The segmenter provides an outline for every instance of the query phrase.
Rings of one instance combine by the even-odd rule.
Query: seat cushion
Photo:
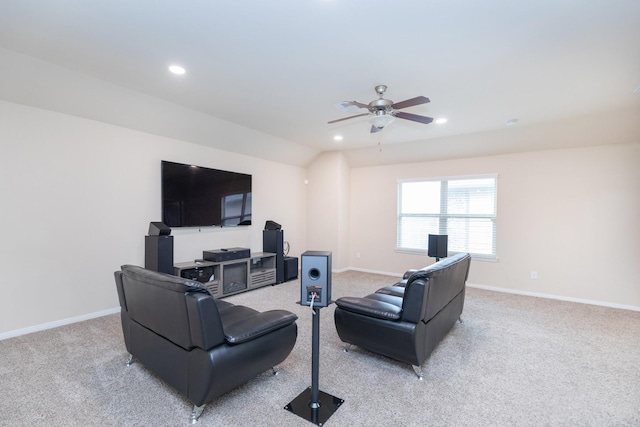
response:
[[[245,318],[235,322],[229,326],[224,327],[225,339],[227,343],[232,345],[244,343],[253,340],[276,330],[287,326],[293,323],[297,320],[297,316],[289,311],[283,310],[272,310],[264,312],[256,312],[256,314],[247,316]]]
[[[231,305],[227,307],[222,307],[219,305],[218,307],[220,315],[222,326],[225,330],[230,327],[235,323],[242,321],[247,318],[256,316],[259,312],[255,310],[245,306],[235,305]]]
[[[386,294],[401,297],[401,299],[404,295],[405,291],[405,286],[400,286],[394,285],[392,286],[388,286],[381,288],[376,291],[376,293],[381,294]]]
[[[391,320],[396,320],[400,319],[402,308],[395,304],[383,301],[377,298],[373,298],[343,297],[336,300],[337,306],[345,310],[382,319]],[[373,294],[369,296],[380,297],[384,297],[399,298],[391,296],[380,294]]]

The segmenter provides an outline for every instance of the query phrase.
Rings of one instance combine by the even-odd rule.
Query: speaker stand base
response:
[[[318,401],[314,404],[312,402],[312,388],[309,387],[283,408],[316,425],[321,426],[331,417],[344,402],[344,400],[326,393],[320,390],[318,391],[319,395]]]

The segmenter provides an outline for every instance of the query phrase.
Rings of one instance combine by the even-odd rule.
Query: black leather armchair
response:
[[[128,366],[136,359],[183,395],[194,405],[191,421],[196,422],[208,402],[246,382],[260,373],[273,368],[287,358],[294,346],[297,336],[296,315],[284,310],[273,310],[260,313],[253,309],[213,298],[207,289],[197,282],[125,264],[115,275],[118,295],[121,308],[121,318],[125,344],[130,356]]]
[[[337,307],[334,313],[335,324],[340,339],[347,344],[345,351],[352,344],[368,350],[412,365],[418,377],[422,379],[421,365],[437,345],[451,329],[462,313],[465,294],[465,283],[467,279],[470,265],[470,255],[465,253],[460,253],[420,270],[408,270],[401,282],[380,289],[373,293],[362,298],[356,297],[343,297],[336,300]]]

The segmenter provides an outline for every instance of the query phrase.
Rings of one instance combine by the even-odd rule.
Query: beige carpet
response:
[[[346,400],[325,425],[330,426],[640,426],[640,313],[468,288],[463,318],[423,365],[425,381],[418,381],[410,366],[355,348],[346,354],[333,326],[334,305],[321,310],[320,390]],[[15,338],[0,341],[0,426],[168,426],[187,425],[192,405],[138,364],[127,367],[118,314]],[[265,373],[208,405],[198,425],[239,426],[309,426],[314,425],[282,408],[311,384],[311,309],[299,305],[298,280],[230,297],[226,300],[261,310],[283,308],[298,313],[299,337],[292,354],[282,365],[278,377]],[[394,282],[393,278],[354,271],[333,275],[333,298],[348,295],[361,296]]]

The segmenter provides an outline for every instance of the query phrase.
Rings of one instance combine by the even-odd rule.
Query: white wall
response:
[[[350,177],[350,170],[343,154],[337,151],[321,153],[307,168],[308,186],[307,229],[307,242],[310,250],[332,251],[332,270],[337,271],[349,268],[349,247]]]
[[[400,274],[409,268],[421,267],[433,263],[428,257],[395,252],[396,240],[397,179],[498,173],[498,219],[497,240],[498,262],[472,261],[469,281],[476,284],[519,291],[628,306],[640,307],[640,162],[640,143],[568,149],[445,161],[372,167],[354,168],[351,174],[351,243],[350,266],[359,269]],[[538,280],[531,280],[531,270],[538,271]],[[354,257],[359,251],[361,259]]]
[[[0,296],[0,334],[116,308],[118,304],[112,274],[122,263],[144,264],[144,238],[150,221],[160,220],[160,159],[249,173],[254,177],[254,218],[252,227],[236,229],[175,230],[175,262],[199,258],[202,250],[244,245],[257,252],[262,249],[262,227],[267,218],[282,224],[294,257],[307,250],[332,250],[334,269],[354,268],[400,275],[408,268],[420,267],[433,262],[425,256],[396,253],[396,179],[407,178],[498,173],[498,263],[473,261],[470,282],[523,292],[530,292],[640,307],[640,167],[640,143],[547,151],[456,160],[349,169],[345,156],[338,152],[324,153],[305,169],[189,143],[46,110],[0,101],[0,201],[0,224],[2,228]],[[539,280],[530,280],[530,270],[538,271]],[[220,127],[219,138],[225,139],[225,126]]]
[[[2,271],[0,290],[0,334],[111,309],[118,306],[113,273],[122,263],[144,265],[144,241],[149,221],[160,221],[160,160],[168,160],[253,174],[253,226],[234,229],[173,230],[176,263],[201,257],[202,250],[236,246],[249,247],[254,251],[262,251],[262,231],[265,220],[271,219],[282,224],[292,249],[291,255],[298,256],[306,246],[306,189],[303,182],[306,174],[303,168],[267,161],[41,109],[0,101],[0,174],[0,186],[2,241],[0,256]],[[222,126],[218,138],[225,139],[225,130]],[[247,132],[255,139],[255,131]],[[238,128],[232,131],[237,138]]]

